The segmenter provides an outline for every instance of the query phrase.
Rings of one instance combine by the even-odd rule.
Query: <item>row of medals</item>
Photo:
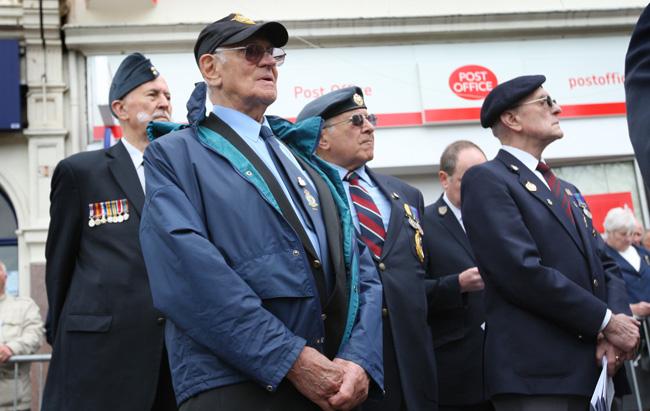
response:
[[[121,223],[129,219],[130,216],[128,212],[128,203],[126,199],[116,200],[106,202],[89,204],[89,219],[88,223],[89,227],[93,227],[107,223]]]

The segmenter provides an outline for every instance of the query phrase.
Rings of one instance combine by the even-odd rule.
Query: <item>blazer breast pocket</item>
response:
[[[69,314],[66,319],[65,330],[69,332],[81,332],[98,333],[107,332],[110,330],[112,322],[112,315],[101,315]]]

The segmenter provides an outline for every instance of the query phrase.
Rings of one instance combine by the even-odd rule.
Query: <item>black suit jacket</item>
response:
[[[625,84],[627,116],[629,135],[646,186],[650,186],[650,41],[650,7],[648,5],[640,17],[631,38],[625,61]]]
[[[43,398],[43,410],[69,411],[88,410],[128,410],[139,411],[151,409],[155,397],[164,345],[164,318],[154,309],[146,271],[140,248],[138,231],[144,195],[130,156],[121,142],[106,150],[79,153],[61,161],[55,169],[52,180],[50,215],[51,219],[46,246],[46,286],[49,305],[47,335],[53,351]],[[128,199],[130,218],[123,222],[89,226],[89,204],[120,199]],[[171,410],[176,404],[169,404]]]
[[[427,308],[424,278],[425,268],[417,256],[415,241],[415,229],[410,225],[404,209],[405,203],[418,209],[417,219],[421,219],[424,207],[422,194],[416,189],[394,177],[378,174],[366,167],[369,176],[377,185],[391,204],[391,214],[381,258],[376,264],[382,281],[385,311],[383,316],[388,316],[390,325],[388,338],[392,337],[399,373],[399,378],[407,410],[437,410],[437,388],[435,362],[431,336],[426,322]],[[392,376],[386,375],[385,381],[390,381]],[[392,345],[385,342],[384,347]],[[379,407],[374,409],[387,409]]]
[[[593,227],[589,213],[576,187],[561,180],[561,191],[571,193],[570,208],[575,223],[571,222],[560,202],[534,173],[508,152],[501,150],[495,159],[469,169],[464,175],[461,189],[463,221],[485,283],[486,324],[485,355],[485,376],[487,395],[513,393],[533,395],[566,395],[591,396],[600,371],[594,359],[596,338],[608,307],[614,312],[629,312],[626,300],[625,286],[616,265],[606,254],[603,241]]]
[[[424,240],[427,256],[427,283],[429,302],[429,322],[433,336],[437,365],[440,401],[441,405],[454,406],[476,404],[485,400],[483,389],[483,357],[482,353],[484,333],[481,327],[485,320],[484,291],[461,293],[458,277],[461,272],[477,265],[467,236],[451,210],[441,196],[436,202],[426,207],[423,218]]]

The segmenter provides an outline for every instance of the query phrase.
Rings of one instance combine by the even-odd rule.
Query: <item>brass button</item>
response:
[[[380,263],[379,263],[378,267],[380,271],[385,271],[386,267],[384,263],[382,262]]]
[[[322,266],[321,262],[317,259],[316,259],[312,261],[312,266],[317,269],[321,267]]]
[[[388,309],[386,308],[382,308],[382,317],[388,317]]]
[[[294,249],[292,252],[293,256],[299,256],[300,254],[299,250]]]
[[[321,317],[322,321],[325,321],[327,318],[327,314],[323,313],[322,315],[321,313]]]
[[[272,392],[273,391],[273,387],[272,385],[268,385],[267,384],[266,389],[268,392]]]
[[[594,287],[598,287],[599,284],[597,279],[593,279],[593,285]]]
[[[163,325],[165,322],[166,321],[164,317],[161,317],[157,318],[157,324],[159,325]]]

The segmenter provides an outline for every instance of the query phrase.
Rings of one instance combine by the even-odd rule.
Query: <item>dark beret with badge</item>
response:
[[[122,99],[132,90],[145,83],[156,79],[159,75],[158,71],[146,57],[139,53],[134,53],[129,55],[124,59],[113,77],[109,93],[109,108],[113,101]]]
[[[257,34],[268,40],[275,47],[283,47],[288,42],[288,33],[285,27],[281,23],[272,21],[263,23],[258,23],[240,14],[233,13],[206,26],[200,33],[194,47],[194,53],[197,64],[202,54],[212,54],[218,47],[236,44],[245,40]]]
[[[520,76],[500,84],[491,91],[485,99],[480,111],[480,119],[482,127],[487,128],[492,127],[503,112],[513,107],[521,101],[525,97],[532,93],[546,81],[546,77],[542,75],[529,75],[525,76]]]
[[[318,116],[326,120],[342,113],[356,109],[363,108],[367,108],[364,99],[362,91],[359,87],[349,87],[330,92],[312,101],[305,106],[298,115],[296,121],[300,121],[310,117],[314,117]]]

